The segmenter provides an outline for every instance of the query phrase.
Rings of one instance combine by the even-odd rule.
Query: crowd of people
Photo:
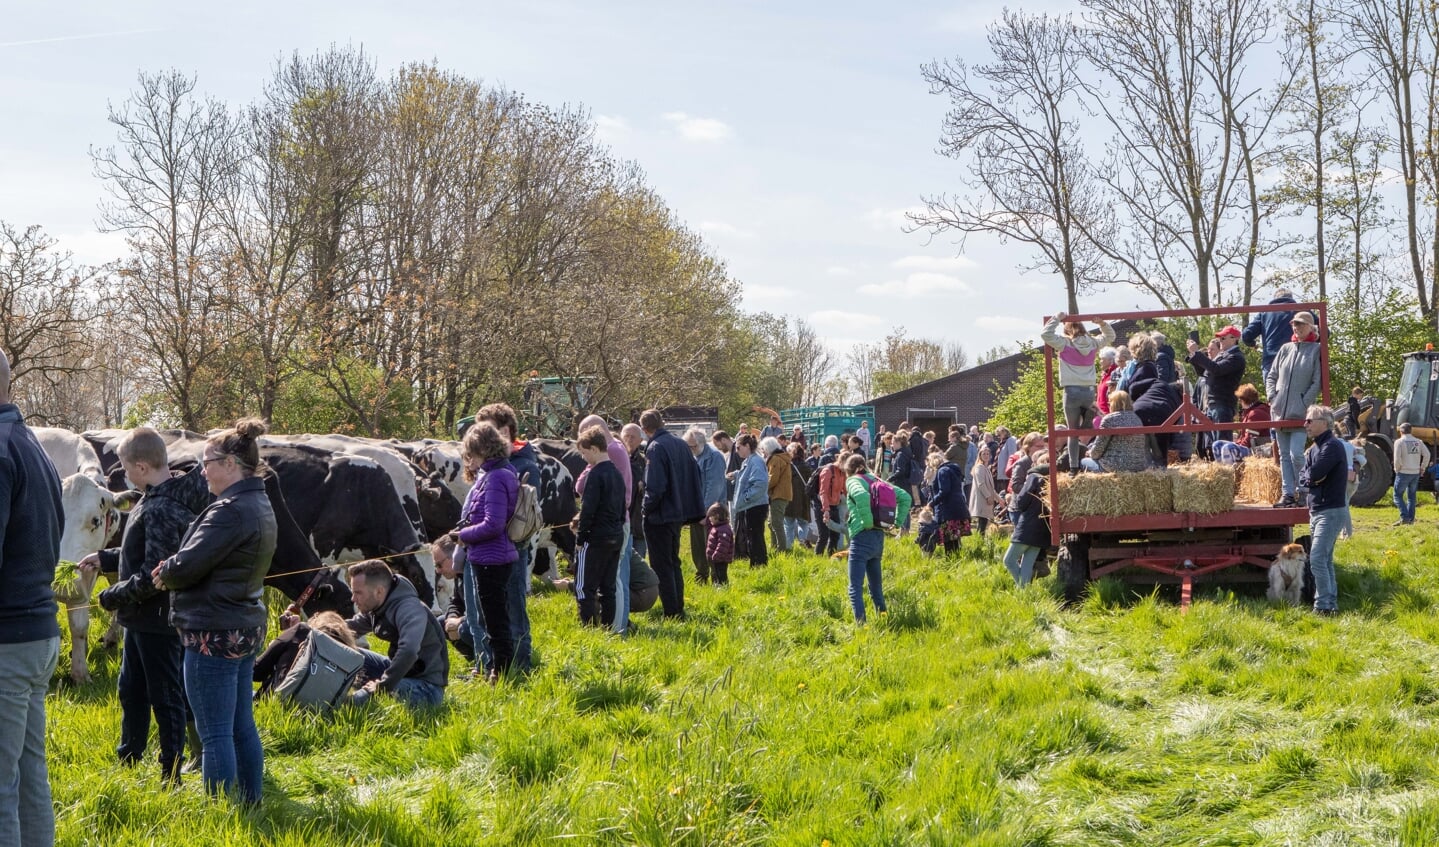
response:
[[[1282,468],[1282,507],[1297,507],[1302,491],[1310,511],[1316,612],[1332,615],[1337,603],[1332,556],[1335,538],[1352,530],[1347,505],[1361,451],[1336,436],[1335,413],[1318,404],[1320,356],[1312,314],[1263,312],[1247,328],[1223,327],[1203,349],[1191,334],[1185,360],[1199,375],[1192,399],[1215,422],[1238,426],[1196,439],[1134,432],[1163,422],[1179,407],[1182,388],[1173,348],[1158,333],[1137,333],[1117,348],[1112,327],[1099,321],[1096,335],[1061,312],[1044,327],[1041,339],[1057,352],[1065,427],[1102,432],[1096,437],[1068,436],[1054,457],[1044,435],[953,424],[942,434],[902,423],[811,440],[772,412],[764,428],[673,433],[655,408],[615,432],[597,415],[580,422],[575,445],[588,467],[578,478],[573,589],[579,622],[623,635],[632,629],[631,612],[659,601],[662,619],[687,616],[680,538],[687,527],[694,581],[726,586],[736,559],[763,569],[772,555],[800,550],[848,561],[848,596],[856,624],[887,612],[882,564],[887,538],[910,539],[929,555],[955,555],[965,537],[999,523],[1010,531],[1003,562],[1019,587],[1031,582],[1051,541],[1044,502],[1051,466],[1064,473],[1136,471],[1199,453],[1223,462],[1273,450]],[[293,690],[294,671],[322,648],[337,656],[340,688],[301,702],[363,704],[382,693],[415,707],[440,705],[451,679],[451,645],[470,667],[466,676],[493,684],[525,674],[533,662],[527,599],[530,589],[536,455],[510,406],[494,404],[482,408],[460,442],[465,478],[471,484],[458,528],[431,547],[438,571],[458,582],[448,608],[435,615],[409,581],[374,559],[347,568],[357,614],[347,620],[330,613],[302,623],[294,606],[281,617],[282,633],[267,644],[263,582],[276,546],[276,521],[259,478],[261,421],[247,420],[209,437],[200,464],[214,502],[192,503],[173,486],[164,439],[146,426],[131,431],[116,447],[126,477],[143,495],[131,512],[119,546],[87,556],[79,565],[117,575],[99,599],[127,627],[118,683],[122,720],[117,754],[123,763],[142,760],[154,717],[163,777],[178,785],[188,743],[210,793],[229,792],[246,805],[260,802],[264,756],[251,707],[253,697]],[[0,782],[0,844],[52,844],[53,821],[44,757],[44,696],[59,655],[57,611],[50,587],[61,533],[59,479],[9,396],[8,362],[0,355],[0,513],[6,518],[0,586],[1,761],[12,777]],[[1406,428],[1395,447],[1395,499],[1402,524],[1414,521],[1413,487],[1431,456]],[[1262,345],[1263,392],[1244,380],[1243,344]],[[389,644],[385,655],[364,649],[368,633]],[[634,576],[643,571],[655,579],[637,588]],[[1364,395],[1355,388],[1351,419]],[[1285,290],[1273,302],[1294,302]]]

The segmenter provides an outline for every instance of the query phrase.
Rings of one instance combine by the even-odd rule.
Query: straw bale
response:
[[[1243,502],[1267,506],[1279,500],[1283,493],[1281,473],[1279,466],[1272,458],[1251,456],[1239,463],[1238,499]]]
[[[1151,470],[1143,472],[1097,473],[1082,473],[1073,477],[1063,474],[1058,477],[1060,511],[1067,517],[1094,516],[1110,517],[1169,512],[1173,507],[1172,486],[1164,471]]]
[[[1211,462],[1192,462],[1169,469],[1169,477],[1173,487],[1172,491],[1174,507],[1181,511],[1209,515],[1231,511],[1234,507],[1236,486],[1236,470],[1233,465]]]

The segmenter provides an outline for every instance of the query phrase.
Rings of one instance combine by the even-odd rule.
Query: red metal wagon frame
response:
[[[1194,580],[1245,564],[1267,568],[1286,541],[1268,540],[1214,544],[1161,541],[1089,548],[1086,560],[1090,580],[1135,567],[1181,585],[1181,606],[1189,606]],[[1050,462],[1048,492],[1051,542],[1058,547],[1065,536],[1087,536],[1106,533],[1169,534],[1205,529],[1284,527],[1286,539],[1292,538],[1292,527],[1309,521],[1308,508],[1274,508],[1267,504],[1237,507],[1228,512],[1213,515],[1184,512],[1107,517],[1089,516],[1066,518],[1059,509],[1057,492],[1058,462]],[[1162,425],[1101,429],[1056,429],[1054,349],[1045,344],[1045,363],[1048,449],[1051,456],[1058,456],[1061,443],[1072,437],[1088,438],[1100,435],[1139,435],[1212,432],[1239,429],[1237,422],[1215,423],[1193,404],[1186,390],[1178,408]],[[1137,320],[1308,311],[1315,316],[1320,345],[1321,403],[1329,404],[1327,309],[1323,302],[1115,313],[1101,313],[1067,316],[1065,320],[1089,323],[1124,319]],[[1273,421],[1270,429],[1302,428],[1303,421]],[[1089,559],[1105,559],[1099,567],[1088,566]]]

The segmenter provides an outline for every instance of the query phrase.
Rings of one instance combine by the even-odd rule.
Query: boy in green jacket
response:
[[[851,537],[849,552],[849,594],[857,624],[864,624],[866,619],[863,591],[866,575],[868,577],[870,592],[876,611],[883,615],[886,610],[882,584],[881,562],[884,549],[885,531],[875,525],[871,504],[870,485],[875,479],[868,471],[866,460],[861,454],[849,457],[844,468],[846,473],[845,496],[848,509],[848,527]],[[894,487],[896,502],[895,526],[903,526],[912,505],[912,497],[902,488]]]

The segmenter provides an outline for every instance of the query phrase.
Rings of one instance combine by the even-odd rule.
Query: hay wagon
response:
[[[1057,573],[1069,602],[1081,598],[1089,581],[1110,575],[1135,583],[1181,585],[1181,605],[1188,607],[1195,582],[1266,582],[1268,567],[1283,546],[1293,541],[1295,525],[1308,525],[1308,508],[1274,508],[1271,501],[1245,501],[1234,496],[1234,471],[1229,471],[1229,497],[1197,496],[1195,486],[1222,485],[1224,473],[1217,469],[1196,469],[1183,480],[1179,471],[1169,475],[1172,487],[1167,498],[1160,482],[1114,481],[1113,485],[1153,486],[1138,505],[1110,515],[1076,508],[1067,514],[1061,502],[1062,473],[1052,461],[1048,488],[1051,541],[1058,548]],[[1069,436],[1128,435],[1213,432],[1238,429],[1236,425],[1212,423],[1191,401],[1187,383],[1178,409],[1162,425],[1130,428],[1076,430],[1056,429],[1054,350],[1045,346],[1049,453],[1055,457]],[[1246,313],[1310,310],[1315,316],[1321,343],[1321,403],[1329,402],[1326,310],[1323,303],[1248,306]],[[1232,307],[1070,316],[1075,321],[1169,319],[1237,314]],[[1303,428],[1300,421],[1273,422],[1273,429]],[[1278,471],[1251,464],[1251,476]],[[1275,463],[1278,459],[1250,457],[1247,463]],[[1182,361],[1176,361],[1182,376]]]

